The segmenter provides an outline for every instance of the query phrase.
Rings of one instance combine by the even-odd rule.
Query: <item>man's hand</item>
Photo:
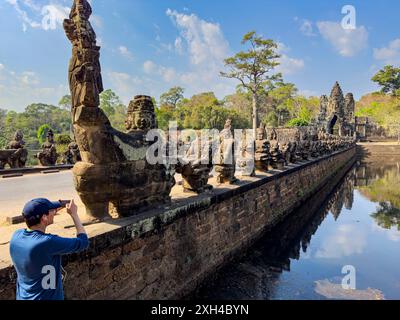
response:
[[[67,213],[71,215],[72,216],[77,216],[78,212],[78,209],[75,203],[74,204],[74,200],[70,200],[72,201],[70,203],[66,205]]]
[[[66,206],[67,213],[70,214],[70,215],[74,222],[75,226],[77,230],[77,234],[86,234],[86,232],[82,224],[78,215],[78,209],[75,203],[74,204],[74,200],[70,200],[72,201],[68,204]]]

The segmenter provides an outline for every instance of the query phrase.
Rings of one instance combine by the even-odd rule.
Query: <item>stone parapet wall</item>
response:
[[[267,133],[267,136],[270,136],[270,132],[274,129],[277,134],[277,139],[279,143],[293,142],[297,140],[295,135],[299,134],[300,139],[303,139],[304,134],[308,134],[317,132],[317,127],[311,126],[305,126],[303,127],[299,127],[287,128],[283,127],[279,128],[268,128],[266,129]]]
[[[195,290],[205,279],[248,247],[264,233],[272,228],[326,183],[335,174],[355,159],[356,147],[351,148],[331,155],[289,167],[283,171],[231,189],[222,189],[217,192],[194,197],[182,204],[156,211],[148,212],[137,217],[116,221],[120,227],[110,232],[104,233],[90,239],[91,245],[89,250],[81,254],[64,257],[64,266],[68,274],[65,284],[65,294],[67,299],[162,299],[181,298]],[[0,270],[0,299],[15,299],[15,272],[11,266]]]

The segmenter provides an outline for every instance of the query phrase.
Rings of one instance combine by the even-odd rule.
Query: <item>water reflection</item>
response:
[[[376,221],[378,225],[386,229],[390,229],[395,226],[400,230],[400,163],[385,164],[384,166],[380,166],[379,163],[374,162],[360,165],[358,169],[358,174],[360,185],[360,192],[371,201],[380,203],[377,209],[377,211],[371,215]]]
[[[400,272],[397,266],[400,258],[400,167],[398,163],[384,163],[380,162],[359,163],[346,173],[339,175],[285,221],[251,248],[246,256],[222,269],[213,280],[208,282],[195,294],[196,298],[209,299],[380,299],[400,299]],[[341,283],[343,276],[341,272],[344,265],[353,265],[357,271],[357,289],[351,292],[342,290]]]

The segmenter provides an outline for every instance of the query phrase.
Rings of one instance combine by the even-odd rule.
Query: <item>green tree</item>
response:
[[[248,119],[234,110],[224,107],[224,103],[218,100],[213,92],[207,92],[205,93],[201,93],[193,96],[189,99],[183,99],[179,105],[175,113],[175,118],[178,122],[178,126],[182,129],[222,129],[227,119],[231,117],[234,128],[247,128],[249,123]]]
[[[276,60],[281,57],[276,51],[277,45],[272,39],[264,39],[257,35],[255,31],[251,31],[243,36],[242,45],[249,44],[250,48],[246,51],[242,51],[233,56],[225,60],[225,66],[229,68],[229,72],[220,72],[223,77],[235,79],[239,80],[242,86],[248,90],[252,95],[252,99],[253,113],[252,111],[254,136],[256,136],[256,130],[258,126],[258,96],[260,89],[281,78],[281,74],[276,74],[270,75],[270,72],[280,63]]]
[[[399,209],[395,207],[389,202],[380,202],[377,212],[371,215],[375,220],[380,227],[387,229],[391,229],[395,225],[400,232],[400,209]]]
[[[368,94],[362,97],[356,104],[356,117],[367,117],[379,126],[384,131],[387,136],[398,137],[400,125],[400,96],[396,96],[388,95],[381,93],[375,93],[371,94]]]
[[[400,96],[400,68],[396,68],[390,65],[386,65],[383,69],[376,73],[372,79],[372,81],[377,83],[378,85],[382,87],[381,92],[385,94],[390,94],[394,96]]]
[[[4,149],[7,144],[6,127],[6,126],[5,122],[7,113],[7,110],[1,109],[0,110],[0,149]]]
[[[160,96],[160,106],[168,107],[173,110],[175,110],[177,106],[178,103],[184,98],[183,93],[184,95],[184,89],[180,87],[172,87],[168,92],[164,93]]]
[[[51,128],[48,124],[43,124],[45,125],[40,126],[37,133],[37,137],[41,145],[42,144],[46,141],[47,134]]]
[[[293,118],[295,119],[291,119],[287,124],[288,127],[294,127],[309,126],[310,124],[310,122],[304,119],[300,118]]]
[[[111,90],[112,89],[107,89],[100,94],[100,106],[103,110],[109,119],[113,127],[121,131],[123,131],[125,127],[126,110],[126,106],[122,103],[118,95]]]
[[[175,121],[176,119],[176,113],[163,105],[158,108],[155,109],[156,116],[158,125],[158,128],[164,130],[168,130],[170,121]]]
[[[100,94],[100,108],[104,111],[107,116],[108,117],[109,117],[115,113],[115,107],[120,104],[121,104],[121,102],[119,98],[111,89],[107,89]]]
[[[235,112],[239,114],[250,123],[252,118],[252,98],[250,94],[238,88],[238,90],[234,94],[226,96],[223,101],[223,106],[229,110],[235,111]]]
[[[262,109],[264,110],[262,120],[269,126],[283,126],[289,120],[293,117],[291,110],[293,103],[298,91],[294,84],[286,83],[282,81],[278,81],[268,88],[268,92],[264,91]]]
[[[72,108],[72,100],[71,95],[65,95],[60,99],[59,103],[58,103],[61,108],[70,111]]]

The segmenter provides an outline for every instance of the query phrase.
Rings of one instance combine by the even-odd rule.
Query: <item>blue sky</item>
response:
[[[329,93],[336,79],[341,83],[343,91],[354,93],[357,98],[378,88],[369,80],[373,74],[387,63],[400,65],[400,30],[398,26],[400,2],[396,0],[360,1],[282,0],[278,1],[260,0],[190,0],[92,0],[93,14],[91,20],[101,46],[101,61],[105,88],[112,88],[126,104],[136,94],[147,94],[157,97],[170,88],[177,85],[184,87],[186,96],[206,91],[214,91],[219,98],[233,92],[237,83],[219,77],[219,73],[223,68],[223,59],[242,49],[240,42],[245,33],[252,30],[279,43],[279,50],[282,56],[280,69],[286,81],[295,83],[301,93],[308,95],[319,95]],[[68,93],[67,80],[67,69],[71,48],[62,28],[62,20],[69,11],[72,0],[0,0],[0,108],[22,111],[31,102],[57,103],[61,96]],[[356,9],[356,30],[344,30],[341,26],[343,6],[350,4]]]

